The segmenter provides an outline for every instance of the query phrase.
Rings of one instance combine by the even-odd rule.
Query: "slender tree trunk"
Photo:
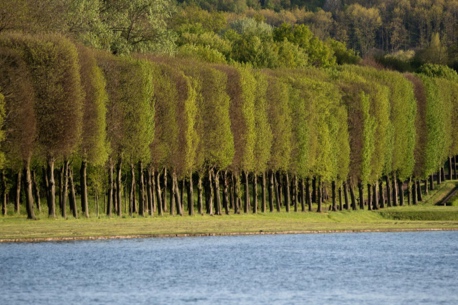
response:
[[[30,160],[28,159],[29,160],[24,160],[23,164],[24,166],[24,181],[25,187],[26,201],[27,219],[37,219],[35,218],[34,209],[33,194],[32,187],[32,180],[30,168]]]
[[[277,211],[280,212],[281,210],[281,191],[280,182],[278,180],[278,175],[275,175],[274,179],[275,187],[276,199],[276,203]]]
[[[253,173],[253,212],[255,215],[258,211],[258,200],[257,196],[258,190],[257,191],[258,185],[258,178],[256,173]]]
[[[145,215],[145,211],[144,192],[144,185],[143,168],[143,164],[140,160],[138,163],[138,211],[139,215],[144,217]]]
[[[169,207],[170,215],[175,215],[176,194],[175,182],[174,175],[174,168],[171,173],[171,179],[169,187]]]
[[[306,199],[305,184],[304,179],[300,179],[300,183],[301,197],[301,211],[304,212],[305,212],[306,208],[305,206],[306,204]]]
[[[399,205],[402,206],[404,205],[404,196],[403,183],[402,181],[398,179],[397,184],[398,182],[398,186],[397,190],[398,188]]]
[[[442,172],[441,167],[437,173],[437,183],[439,186],[442,182]]]
[[[135,167],[133,163],[131,163],[130,166],[131,171],[130,175],[131,181],[129,196],[129,213],[131,217],[133,214],[133,213],[137,212],[136,203],[136,197],[135,192],[136,188],[135,169]]]
[[[307,204],[308,204],[308,211],[311,212],[313,208],[312,207],[312,193],[310,191],[310,178],[306,178],[305,188]]]
[[[54,158],[48,158],[47,165],[47,174],[49,186],[48,193],[49,191],[48,202],[48,213],[49,217],[55,218],[56,217],[55,200],[55,188],[54,167]]]
[[[262,213],[265,213],[267,209],[267,203],[266,190],[267,184],[266,177],[266,173],[264,172],[262,172],[261,189],[262,187],[262,198],[261,209]]]
[[[353,183],[350,182],[349,187],[350,192],[351,204],[352,210],[356,210],[357,208],[356,196],[355,195],[354,187]]]
[[[111,217],[112,213],[113,193],[113,189],[114,185],[113,176],[114,166],[111,159],[110,158],[109,165],[109,180],[108,199],[106,207],[106,212],[107,216]]]
[[[147,193],[148,211],[150,216],[153,216],[154,214],[153,193],[154,187],[153,189],[154,173],[151,167],[148,167],[146,173],[147,189]]]
[[[122,180],[122,158],[120,157],[116,165],[116,182],[113,182],[113,183],[115,187],[116,191],[114,191],[114,196],[116,200],[113,201],[116,202],[116,212],[119,217],[123,216],[122,215],[122,192],[124,188],[123,189]]]
[[[234,188],[234,213],[239,214],[240,214],[241,210],[241,195],[240,197],[241,191],[240,192],[241,186],[241,178],[239,173],[235,173],[233,174]]]
[[[417,194],[417,198],[418,202],[421,202],[423,200],[422,196],[421,185],[421,181],[419,180],[418,179],[416,183],[417,187],[416,186]]]
[[[48,214],[49,212],[49,203],[48,199],[50,198],[49,189],[50,189],[48,177],[47,165],[42,167],[42,176],[44,187],[45,192],[45,196],[48,208]]]
[[[229,213],[230,198],[229,197],[229,179],[227,170],[225,170],[223,174],[223,180],[224,184],[223,185],[223,206],[225,210],[226,215],[230,214]]]
[[[188,209],[188,214],[191,216],[195,215],[194,214],[194,210],[193,191],[193,176],[192,172],[190,172],[189,177],[189,181],[187,193]]]
[[[317,208],[317,212],[320,213],[322,212],[322,185],[321,178],[317,178],[316,180],[318,181],[316,182],[317,188],[317,204],[318,204]]]
[[[249,183],[249,174],[247,171],[243,171],[245,186],[245,190],[244,207],[244,213],[248,213],[248,212],[250,209],[250,202]]]
[[[64,183],[65,173],[65,168],[63,164],[60,169],[61,170],[57,169],[57,172],[56,177],[58,188],[58,193],[57,197],[58,199],[58,203],[57,203],[62,215],[62,211],[64,192],[64,186],[63,188]]]
[[[312,193],[311,198],[312,196],[312,202],[317,203],[317,179],[315,176],[312,180]]]
[[[167,212],[168,211],[167,204],[167,183],[168,177],[167,172],[167,168],[164,168],[163,173],[163,189],[162,196],[163,212]]]
[[[274,175],[273,171],[271,171],[269,177],[269,190],[268,188],[269,196],[269,208],[270,212],[273,212],[274,208]]]
[[[172,179],[173,191],[173,195],[175,198],[176,210],[177,214],[181,216],[183,215],[183,211],[182,206],[180,193],[179,184],[176,172],[176,169],[173,169],[172,174]]]
[[[187,205],[185,205],[185,202],[184,195],[186,192],[186,179],[184,176],[180,184],[181,188],[180,193],[180,197],[181,207],[184,214],[185,210],[186,208],[187,210]]]
[[[88,202],[87,181],[87,161],[83,159],[81,163],[80,172],[80,177],[81,197],[81,210],[85,217],[87,218],[89,217]]]
[[[2,204],[2,215],[5,216],[7,215],[7,185],[4,171],[0,169],[0,196]]]
[[[338,189],[339,206],[339,210],[342,211],[343,209],[343,203],[342,192],[342,188],[341,185]]]
[[[298,210],[298,180],[297,175],[294,175],[293,177],[292,186],[292,190],[291,195],[292,193],[292,200],[291,202],[294,207],[294,211],[297,212]]]
[[[378,186],[377,182],[374,182],[373,187],[373,210],[378,210],[379,208],[379,201]]]
[[[371,184],[367,184],[367,193],[368,191],[367,198],[367,204],[368,210],[372,210],[372,198],[371,194],[372,186]]]
[[[395,171],[394,173],[393,171],[392,180],[392,202],[393,206],[398,206],[398,197],[399,189],[397,180]]]
[[[150,171],[151,179],[151,193],[152,207],[150,212],[151,216],[154,216],[154,214],[157,210],[158,204],[157,205],[156,186],[156,181],[155,168],[151,167]]]
[[[385,194],[383,186],[383,179],[380,179],[379,184],[379,192],[380,196],[378,197],[380,200],[380,208],[385,208]]]
[[[213,185],[213,169],[209,168],[207,172],[207,178],[205,186],[206,209],[206,213],[210,215],[213,215],[213,198],[214,194]]]
[[[16,175],[16,187],[15,202],[14,209],[15,213],[20,214],[21,193],[22,177],[22,172],[19,170]]]
[[[360,182],[358,183],[359,195],[359,199],[360,209],[364,209],[364,197],[363,186],[362,182]]]
[[[162,194],[161,185],[160,180],[161,182],[161,176],[160,171],[158,171],[156,176],[157,180],[156,184],[157,202],[158,215],[162,216],[163,214],[163,209]]]
[[[76,199],[76,195],[74,182],[73,175],[73,170],[72,166],[69,166],[67,172],[68,172],[69,190],[69,201],[72,213],[74,218],[78,218],[77,204]]]
[[[412,187],[411,180],[413,179],[409,178],[407,184],[407,197],[408,205],[411,205],[412,203]]]
[[[284,196],[285,202],[286,212],[290,212],[291,201],[290,182],[289,175],[287,171],[284,175]]]
[[[220,173],[217,169],[214,174],[214,179],[215,197],[214,196],[215,204],[215,214],[218,215],[222,215],[221,201],[220,188]]]
[[[197,186],[198,192],[198,213],[201,215],[203,215],[203,192],[202,179],[202,175],[199,171],[198,176],[198,182]]]
[[[445,171],[444,167],[441,167],[440,169],[441,179],[444,183],[446,180]]]
[[[334,180],[333,180],[331,184],[332,200],[332,211],[337,211],[336,198],[336,184]]]
[[[448,158],[448,168],[449,176],[448,174],[449,180],[451,180],[453,179],[452,166],[452,158],[450,155]]]
[[[31,171],[32,180],[32,184],[34,199],[36,206],[37,209],[40,213],[41,211],[41,205],[40,194],[40,190],[39,186],[37,182],[36,171],[34,170]]]
[[[417,190],[417,183],[416,179],[413,179],[412,184],[411,182],[412,200],[413,205],[417,205],[418,201]]]
[[[434,190],[434,175],[432,174],[430,175],[429,176],[429,181],[430,185],[429,189],[432,190]]]
[[[388,173],[385,177],[386,189],[386,199],[387,205],[388,207],[392,207],[391,194],[391,183]]]
[[[457,161],[458,157],[456,154],[453,159],[453,170],[455,179],[458,179]]]
[[[345,180],[345,182],[343,182],[343,187],[344,203],[345,201],[344,205],[347,210],[350,210],[350,204],[348,196],[348,184]]]

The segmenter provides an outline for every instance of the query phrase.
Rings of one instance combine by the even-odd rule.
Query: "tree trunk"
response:
[[[223,183],[224,181],[223,188],[223,206],[225,210],[226,215],[229,215],[229,209],[230,201],[229,194],[230,190],[229,185],[229,179],[227,170],[225,170],[223,176]]]
[[[154,177],[154,173],[151,167],[148,167],[146,172],[147,190],[147,194],[148,212],[150,216],[153,216],[154,215],[153,190],[154,190],[153,185]]]
[[[234,173],[233,175],[234,187],[234,213],[239,214],[240,214],[240,206],[241,200],[240,196],[241,180],[240,176],[238,173]]]
[[[417,191],[417,198],[418,202],[421,202],[422,200],[421,183],[420,179],[419,181],[418,179],[416,183],[417,187],[416,189]]]
[[[198,205],[197,203],[198,209],[198,213],[201,215],[203,215],[203,192],[202,179],[202,175],[199,171],[198,176],[198,181],[197,185],[198,193]]]
[[[43,166],[42,169],[42,177],[44,185],[45,195],[46,200],[48,207],[48,214],[49,212],[49,205],[48,198],[50,197],[49,190],[50,189],[49,184],[47,168],[47,166]]]
[[[312,192],[311,196],[312,198],[312,202],[317,203],[317,185],[316,187],[317,182],[317,178],[315,176],[312,180]]]
[[[313,208],[312,207],[312,195],[310,191],[310,178],[306,178],[305,189],[306,196],[306,200],[308,205],[308,211],[311,212]]]
[[[297,212],[298,210],[298,180],[297,175],[294,175],[292,183],[292,193],[291,191],[292,196],[292,200],[291,202],[294,207],[294,211]]]
[[[23,164],[24,166],[24,181],[25,187],[26,201],[27,219],[35,219],[33,197],[32,184],[32,180],[30,168],[30,160],[24,160]]]
[[[458,179],[457,161],[458,157],[456,154],[453,159],[453,167],[454,175],[455,179]]]
[[[15,202],[14,209],[15,213],[20,214],[21,193],[22,177],[22,172],[19,170],[16,175],[16,187]]]
[[[383,181],[384,180],[380,179],[379,184],[379,194],[380,194],[378,198],[379,198],[379,203],[381,209],[385,208],[385,193],[383,187]]]
[[[379,208],[379,201],[378,186],[377,182],[375,182],[372,187],[373,189],[373,198],[372,202],[373,210],[378,210]]]
[[[206,196],[206,213],[210,215],[213,215],[213,198],[214,194],[213,185],[213,168],[209,168],[208,171],[207,175],[208,175],[206,183],[205,198]]]
[[[215,214],[218,215],[222,215],[221,201],[220,190],[220,173],[217,169],[216,172],[214,174],[214,182],[215,194],[214,198],[215,202]]]
[[[152,166],[150,170],[151,180],[151,190],[152,208],[150,212],[151,216],[154,216],[154,214],[157,210],[158,206],[157,202],[156,189],[156,179],[155,170]]]
[[[49,157],[47,161],[47,174],[49,186],[48,190],[49,194],[47,199],[48,203],[48,216],[51,217],[55,218],[56,217],[55,204],[55,188],[54,167],[54,162],[55,164],[54,158]]]
[[[143,168],[143,164],[140,160],[138,163],[138,211],[139,215],[144,217],[145,215],[144,189],[144,183]]]
[[[108,217],[111,217],[112,216],[112,212],[113,194],[113,190],[114,186],[113,175],[114,167],[111,159],[110,158],[109,165],[109,184],[108,195],[108,199],[106,207],[106,213]]]
[[[191,216],[195,215],[194,214],[194,210],[193,191],[193,177],[192,172],[190,172],[189,177],[189,182],[187,192],[188,210],[188,214]]]
[[[87,162],[86,160],[82,160],[80,170],[80,177],[81,197],[81,210],[85,217],[87,218],[89,217],[88,204],[87,183]]]
[[[171,177],[171,182],[169,186],[169,207],[170,215],[175,215],[176,194],[174,171],[175,170],[172,170]]]
[[[398,189],[397,187],[399,200],[399,205],[402,206],[404,205],[404,196],[403,183],[402,181],[398,179],[397,184],[398,182]]]
[[[267,209],[266,186],[267,188],[266,173],[264,172],[262,172],[261,189],[262,187],[262,198],[261,209],[262,213],[265,213]]]
[[[133,163],[130,164],[131,173],[130,178],[131,176],[131,182],[129,196],[129,213],[131,217],[133,214],[133,213],[137,212],[136,205],[136,196],[135,192],[136,188],[135,169],[135,167]]]
[[[34,170],[31,171],[32,179],[32,183],[34,198],[36,205],[38,211],[41,212],[41,203],[40,194],[40,190],[39,186],[37,182],[36,171]]]
[[[280,212],[281,210],[281,191],[280,182],[278,180],[278,175],[275,175],[274,179],[275,187],[276,199],[276,203],[277,211]]]
[[[368,210],[372,210],[372,198],[371,194],[372,186],[371,184],[367,184],[367,193],[368,191],[367,198],[367,206]]]
[[[358,183],[359,195],[359,201],[360,209],[364,210],[364,199],[363,186],[362,182],[360,182]]]
[[[398,195],[399,191],[398,182],[396,177],[396,173],[394,172],[393,171],[392,178],[392,205],[394,206],[398,206]]]
[[[250,202],[249,183],[249,174],[247,171],[243,171],[245,185],[245,189],[244,208],[244,213],[248,213],[248,212],[250,209]]]
[[[449,176],[448,174],[449,180],[451,180],[453,179],[452,166],[452,158],[450,155],[448,158],[448,168]]]
[[[356,210],[357,208],[356,196],[355,195],[353,183],[350,182],[349,187],[350,192],[351,204],[352,210]]]
[[[344,203],[345,201],[344,205],[347,210],[350,210],[350,204],[348,196],[348,184],[347,182],[343,182],[343,187],[344,199]]]
[[[186,191],[186,178],[184,177],[182,178],[180,186],[181,186],[180,191],[180,197],[181,207],[183,212],[183,214],[188,205],[185,205],[185,202],[184,195]]]
[[[258,211],[258,200],[257,196],[258,190],[257,191],[258,185],[258,178],[256,173],[254,173],[253,176],[253,209],[252,209],[254,214],[256,214]]]
[[[342,191],[342,187],[339,187],[338,190],[339,207],[339,210],[342,211],[343,209],[343,204]]]
[[[434,190],[434,175],[432,174],[430,175],[429,176],[429,184],[430,184],[429,188],[430,190]]]
[[[437,183],[439,186],[442,182],[442,174],[441,167],[437,173]]]
[[[417,190],[417,183],[416,179],[414,179],[411,184],[411,188],[412,194],[411,193],[412,199],[412,201],[413,205],[417,205],[418,201]]]
[[[5,174],[3,170],[0,170],[0,196],[2,203],[2,215],[5,216],[7,215],[7,186]]]
[[[444,167],[441,167],[440,170],[441,178],[444,183],[446,180],[445,171]]]
[[[159,171],[158,171],[156,176],[157,180],[156,184],[157,202],[158,200],[157,205],[158,215],[162,216],[163,214],[163,206],[161,185],[160,180],[161,182],[161,176]]]
[[[269,190],[268,188],[269,196],[269,208],[270,212],[273,212],[274,208],[274,175],[273,171],[271,171],[269,177]]]
[[[182,206],[180,193],[179,184],[177,176],[176,171],[177,170],[173,169],[172,174],[173,195],[173,197],[175,197],[176,210],[177,214],[181,216],[183,215],[183,211]]]
[[[332,211],[337,211],[336,198],[336,184],[334,180],[333,180],[331,184],[332,200]]]
[[[116,167],[116,181],[114,184],[116,185],[115,190],[116,188],[116,192],[114,192],[115,201],[117,202],[116,207],[116,212],[119,217],[123,216],[122,215],[122,192],[124,188],[123,189],[122,180],[122,158],[119,158]],[[126,202],[123,203],[126,204]]]
[[[305,184],[304,179],[301,179],[300,181],[301,199],[301,211],[304,212],[305,212],[306,198],[305,188]]]
[[[167,180],[168,182],[167,170],[168,169],[164,168],[163,173],[163,185],[162,200],[163,208],[162,206],[163,212],[167,212],[168,211],[167,204]]]
[[[69,185],[69,202],[72,213],[74,218],[78,218],[77,206],[76,199],[76,195],[73,176],[73,171],[72,166],[68,166],[67,172]]]
[[[390,175],[386,175],[385,177],[386,189],[386,198],[387,206],[390,207],[392,206],[391,195],[391,182],[389,176]]]
[[[318,181],[316,182],[317,188],[317,204],[318,204],[317,208],[317,212],[320,213],[322,212],[322,185],[321,178],[317,178],[316,180]]]
[[[284,188],[283,186],[284,192],[284,200],[285,202],[286,212],[290,212],[291,200],[290,184],[289,175],[287,171],[284,175]]]

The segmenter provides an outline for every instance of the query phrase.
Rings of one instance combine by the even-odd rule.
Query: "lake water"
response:
[[[0,244],[0,304],[244,304],[451,304],[458,305],[458,232],[421,232],[417,233],[364,233],[342,234],[240,236],[220,237],[168,238],[16,244]]]

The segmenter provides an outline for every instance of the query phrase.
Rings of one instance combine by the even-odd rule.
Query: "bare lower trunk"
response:
[[[16,175],[16,189],[15,200],[14,209],[15,213],[20,214],[21,193],[22,177],[22,172],[19,170]]]
[[[32,185],[32,180],[30,168],[30,160],[25,160],[23,163],[24,179],[25,193],[26,197],[26,201],[27,219],[35,219],[34,208],[33,198]]]
[[[172,177],[173,193],[174,198],[175,196],[176,211],[178,215],[182,216],[183,214],[182,206],[181,202],[181,198],[180,194],[178,178],[177,177],[177,176],[175,168],[172,173]]]
[[[286,211],[287,212],[291,211],[290,210],[291,200],[290,183],[289,178],[289,174],[286,172],[284,176],[284,182],[283,186],[285,196],[284,194],[285,203]]]
[[[331,185],[332,197],[332,211],[337,211],[336,198],[336,185],[335,181],[332,181]]]
[[[123,189],[122,180],[122,158],[119,158],[116,167],[116,173],[117,171],[116,178],[116,191],[114,194],[115,198],[116,196],[117,206],[117,211],[116,211],[118,216],[122,216],[122,193]]]
[[[221,206],[220,186],[220,173],[217,169],[214,174],[214,180],[213,178],[214,184],[214,190],[215,194],[214,198],[215,204],[215,214],[218,215],[222,215]]]
[[[247,171],[243,171],[245,185],[245,189],[244,208],[244,213],[248,213],[248,212],[250,208],[250,202],[249,183],[249,174]]]
[[[236,214],[240,214],[240,186],[240,177],[238,173],[233,173],[234,192],[234,213]]]
[[[423,200],[422,197],[421,185],[421,181],[419,180],[417,180],[416,185],[417,194],[417,198],[418,202],[421,202]]]
[[[253,176],[253,209],[252,209],[254,214],[256,214],[258,210],[258,205],[257,190],[258,178],[256,173],[254,173]]]
[[[262,190],[262,198],[261,209],[262,213],[265,213],[267,209],[267,198],[266,193],[267,195],[266,189],[267,185],[266,174],[264,171],[262,174],[261,186]]]
[[[230,214],[229,213],[229,204],[230,200],[229,195],[229,179],[227,171],[224,171],[223,178],[224,185],[223,190],[223,206],[225,210],[226,215]]]
[[[411,205],[412,203],[412,191],[411,178],[409,178],[407,184],[407,199],[408,205]]]
[[[158,215],[162,216],[163,214],[163,204],[162,199],[161,182],[160,184],[161,177],[160,172],[158,172],[156,177],[157,179],[156,185],[157,201],[158,201],[157,203]]]
[[[349,186],[351,202],[351,206],[352,210],[356,210],[357,209],[357,205],[355,192],[354,189],[354,185],[350,182]]]
[[[368,210],[372,210],[372,195],[371,197],[372,190],[372,186],[371,184],[367,184],[367,193],[368,191],[367,198],[367,204]]]
[[[391,182],[389,176],[390,175],[386,175],[385,177],[386,189],[386,202],[388,207],[392,207],[391,192]]]
[[[40,190],[39,186],[37,182],[36,171],[34,170],[31,171],[32,177],[32,183],[34,199],[36,206],[37,209],[40,213],[41,211],[41,205],[40,194]]]
[[[379,201],[378,186],[377,182],[375,182],[372,187],[373,189],[373,201],[372,199],[373,210],[375,210],[379,209]]]
[[[2,203],[2,215],[5,216],[7,215],[7,185],[5,175],[3,170],[0,170],[0,199]]]
[[[398,182],[398,193],[399,201],[399,205],[402,206],[404,205],[404,196],[403,183],[402,181],[398,179],[397,184]]]
[[[273,212],[274,208],[274,174],[272,171],[269,176],[269,186],[268,190],[269,196],[269,208],[270,212]]]
[[[298,180],[297,175],[294,175],[292,185],[292,203],[294,207],[294,211],[297,212],[298,210]]]
[[[343,209],[342,191],[342,187],[339,187],[338,190],[339,206],[339,210],[342,211]]]
[[[136,211],[136,196],[135,192],[136,188],[135,169],[135,167],[133,163],[131,163],[130,165],[131,173],[130,174],[131,180],[130,190],[129,195],[130,193],[129,200],[129,213],[131,217]]]
[[[393,172],[392,179],[392,202],[393,206],[398,206],[399,189],[396,176],[396,173]]]
[[[449,156],[448,161],[448,171],[449,175],[448,176],[449,180],[452,180],[453,179],[452,164],[452,158],[453,157]]]
[[[153,190],[154,173],[150,166],[148,167],[146,171],[146,186],[147,198],[148,212],[150,216],[153,216],[154,214],[153,192],[154,188]]]
[[[383,187],[383,180],[381,179],[379,183],[379,195],[380,193],[379,198],[378,196],[380,203],[379,201],[380,207],[381,208],[385,208],[385,193]]]
[[[306,196],[306,200],[308,205],[308,211],[311,212],[312,210],[312,195],[310,191],[310,179],[308,178],[306,178],[305,189]]]
[[[300,187],[301,197],[300,195],[301,201],[301,211],[304,212],[305,212],[306,198],[305,186],[304,179],[301,179],[300,182]]]
[[[317,204],[318,204],[317,208],[317,212],[321,213],[322,211],[322,185],[321,178],[317,178],[316,181],[317,179],[316,185],[317,183]]]
[[[275,175],[274,180],[275,185],[276,199],[276,207],[278,212],[282,211],[281,210],[281,183],[278,179],[279,175]]]
[[[87,218],[89,217],[88,204],[87,182],[87,162],[88,161],[84,160],[81,162],[80,173],[80,177],[81,197],[81,210],[85,217]]]
[[[163,211],[166,212],[168,211],[167,206],[167,181],[168,179],[167,174],[167,170],[168,169],[164,168],[163,173],[163,188],[162,197]]]
[[[213,186],[213,170],[211,167],[208,171],[208,178],[206,182],[206,213],[210,215],[213,215],[213,191],[214,193]]]
[[[194,216],[194,210],[193,191],[193,181],[192,172],[190,172],[189,177],[189,181],[187,194],[188,208],[188,214],[192,216],[193,214]]]
[[[344,203],[344,208],[347,208],[345,209],[350,210],[350,204],[348,196],[348,184],[347,182],[343,182],[343,187]]]
[[[106,208],[106,212],[107,216],[111,217],[112,216],[112,212],[113,194],[113,190],[114,186],[113,175],[114,167],[111,159],[110,158],[109,167],[109,176],[108,197]]]
[[[56,217],[55,200],[55,188],[54,167],[54,158],[48,158],[47,165],[47,174],[49,186],[48,192],[49,192],[47,200],[48,202],[48,216],[51,217],[55,218]]]
[[[172,175],[171,183],[169,187],[169,205],[170,215],[175,215],[176,194],[175,182],[174,175],[173,176],[174,171],[172,171],[171,177]]]
[[[202,179],[202,175],[199,171],[198,176],[198,181],[197,185],[198,193],[198,205],[197,203],[198,209],[198,213],[201,215],[203,215],[203,192]]]
[[[76,218],[78,218],[77,206],[76,199],[76,195],[74,183],[73,174],[73,170],[71,166],[69,166],[67,172],[68,172],[69,192],[69,202],[73,217]]]
[[[143,164],[140,160],[138,163],[138,211],[138,212],[140,216],[145,216],[145,208],[144,195],[145,197],[144,188],[144,181],[143,168]]]
[[[363,210],[364,208],[364,195],[363,186],[362,182],[360,182],[358,183],[359,195],[359,199],[360,203],[359,201],[360,209]]]
[[[458,157],[456,154],[453,159],[453,166],[454,178],[457,179],[458,179],[457,161]]]
[[[430,175],[429,176],[429,181],[430,185],[429,189],[432,190],[434,190],[434,175],[432,174]]]
[[[441,167],[440,170],[441,178],[444,183],[446,180],[445,170],[444,167]]]

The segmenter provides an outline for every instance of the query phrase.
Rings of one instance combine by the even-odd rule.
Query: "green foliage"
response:
[[[356,53],[354,50],[348,49],[347,48],[344,43],[341,42],[333,39],[328,39],[325,44],[328,44],[332,50],[336,58],[336,62],[338,65],[351,64],[357,64],[361,59]]]
[[[437,64],[423,64],[418,70],[418,72],[425,75],[429,77],[435,77],[444,78],[453,81],[458,81],[458,73],[454,70],[448,67],[448,66]]]

